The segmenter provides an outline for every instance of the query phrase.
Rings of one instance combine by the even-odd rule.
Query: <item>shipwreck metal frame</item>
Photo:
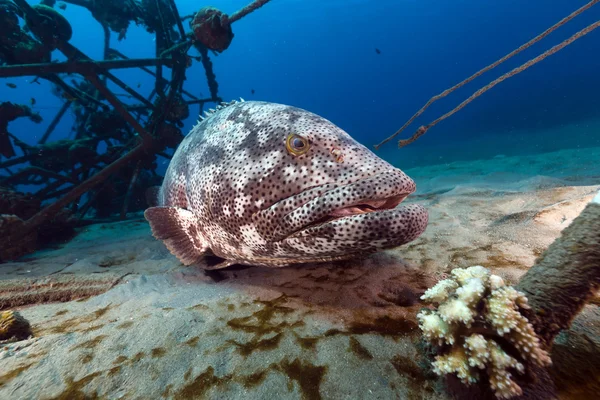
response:
[[[36,214],[24,222],[18,233],[9,239],[15,240],[26,235],[54,216],[63,208],[77,199],[89,190],[101,183],[124,165],[138,161],[138,165],[133,174],[121,213],[121,218],[125,217],[132,188],[139,171],[139,160],[146,155],[160,154],[158,143],[160,138],[145,129],[131,113],[151,109],[150,124],[155,129],[163,123],[175,96],[180,91],[191,99],[186,104],[199,104],[201,112],[205,103],[221,101],[215,90],[211,90],[212,97],[201,99],[182,89],[187,63],[185,54],[193,43],[187,38],[173,0],[169,0],[176,19],[182,42],[163,52],[156,58],[130,59],[109,47],[110,35],[107,28],[103,23],[105,32],[104,61],[95,61],[66,41],[56,40],[56,48],[67,57],[67,62],[0,66],[0,78],[34,75],[48,80],[56,84],[75,100],[81,98],[82,93],[77,93],[56,75],[62,73],[77,73],[90,82],[139,136],[138,143],[129,151],[104,167],[98,172],[73,187],[62,189],[66,194],[43,208]],[[156,86],[148,100],[112,74],[110,69],[139,68],[156,77]],[[40,28],[43,22],[38,12],[24,0],[12,0],[18,5],[25,15],[32,31]],[[129,107],[122,103],[106,86],[107,78],[142,104]],[[72,100],[67,100],[60,109],[40,139],[39,144],[44,144],[71,104]],[[169,89],[162,107],[159,111],[150,100],[157,93],[164,93],[164,88],[168,85]],[[67,182],[77,183],[71,179],[58,179],[43,190],[47,193],[51,192]],[[0,168],[5,168],[27,161],[25,157],[18,157],[0,163]],[[170,81],[162,77],[162,66],[172,68],[172,77]],[[88,101],[105,104],[87,96],[81,101],[84,105]],[[217,87],[216,82],[209,82],[209,87]],[[156,67],[157,73],[153,72],[146,67]],[[207,76],[214,78],[212,71],[207,71]],[[91,201],[81,209],[86,212]],[[105,59],[115,55],[121,59]],[[203,58],[203,65],[210,61]],[[83,168],[78,168],[80,174]]]

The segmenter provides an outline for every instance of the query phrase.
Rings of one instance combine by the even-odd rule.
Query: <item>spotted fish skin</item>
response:
[[[205,255],[214,255],[226,260],[208,269],[240,264],[279,267],[296,263],[317,262],[351,258],[404,244],[417,238],[426,228],[428,217],[425,208],[414,204],[397,206],[403,199],[415,190],[415,183],[405,174],[377,156],[328,120],[302,109],[286,105],[254,101],[234,103],[213,112],[195,126],[180,144],[171,161],[158,195],[158,206],[147,209],[145,213],[155,237],[161,240],[186,265],[201,263]],[[291,136],[309,147],[305,154],[295,154],[287,145]]]

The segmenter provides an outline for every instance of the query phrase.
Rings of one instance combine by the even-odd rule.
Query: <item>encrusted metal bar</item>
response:
[[[121,115],[138,133],[142,139],[145,147],[148,147],[153,142],[153,138],[127,110],[123,104],[101,82],[95,74],[87,74],[86,77],[111,104]]]
[[[55,214],[72,201],[83,194],[87,191],[106,179],[115,172],[133,160],[135,160],[145,152],[143,145],[139,145],[131,151],[103,169],[96,174],[72,189],[69,193],[55,202],[47,206],[29,219],[24,222],[18,236],[23,236],[34,230],[43,223],[50,217]]]
[[[44,144],[47,140],[52,132],[53,132],[55,128],[62,118],[65,113],[71,105],[71,101],[66,101],[62,106],[46,130],[42,137],[38,142],[38,144]]]
[[[142,59],[114,60],[99,61],[87,60],[75,60],[59,63],[47,63],[0,66],[0,78],[24,76],[42,76],[50,74],[63,73],[82,73],[93,70],[97,68],[108,70],[109,69],[119,69],[134,68],[163,65],[170,67],[172,63],[171,59],[149,58]]]
[[[25,19],[29,31],[21,30],[21,36],[37,46],[28,58],[13,57],[12,62],[28,62],[19,60],[36,60],[37,63],[0,65],[0,78],[35,76],[31,83],[39,83],[41,77],[60,89],[56,95],[66,99],[37,144],[29,145],[8,132],[9,139],[25,151],[25,155],[0,162],[0,168],[6,169],[8,175],[3,180],[13,186],[24,184],[44,185],[32,195],[40,201],[54,200],[29,219],[12,225],[9,231],[0,232],[0,259],[5,260],[4,253],[14,258],[14,250],[22,240],[93,188],[99,185],[110,190],[127,190],[123,206],[115,211],[111,206],[106,207],[95,200],[102,192],[96,189],[93,198],[88,198],[79,215],[81,219],[91,206],[107,215],[120,212],[125,217],[135,191],[140,189],[136,182],[147,170],[156,178],[153,161],[155,156],[170,157],[165,150],[176,146],[171,137],[160,138],[163,131],[173,128],[180,129],[187,112],[173,113],[175,106],[199,104],[201,111],[207,102],[220,102],[218,87],[206,46],[197,45],[202,57],[194,57],[187,54],[191,46],[197,44],[198,38],[192,33],[186,34],[174,0],[157,0],[153,2],[159,10],[166,5],[172,12],[180,37],[178,41],[172,41],[172,20],[161,20],[157,27],[155,17],[142,2],[123,2],[124,14],[118,24],[95,11],[101,5],[93,0],[64,0],[69,3],[88,8],[104,30],[103,60],[95,61],[69,42],[71,34],[58,34],[61,22],[53,23],[53,13],[43,1],[41,6],[29,4],[26,0],[13,0],[20,11],[15,15]],[[118,32],[120,38],[124,38],[129,22],[142,23],[150,33],[156,33],[156,58],[130,59],[110,47],[111,31]],[[113,75],[111,69],[138,68],[155,77],[155,85],[148,99]],[[210,91],[210,98],[198,97],[183,89],[187,69],[193,59],[201,61],[205,71]],[[55,143],[46,144],[70,106],[75,118],[75,136],[65,137]],[[106,80],[110,80],[138,101],[139,105],[124,105],[106,85]],[[28,117],[34,122],[39,122],[42,117],[31,109],[36,102],[32,97],[31,106],[15,105],[27,111],[18,116]],[[78,74],[87,80],[67,84],[59,74]],[[52,50],[58,50],[66,56],[66,62],[38,62],[50,60]],[[235,15],[233,21],[268,1],[259,0]],[[136,164],[132,177],[128,179],[117,172],[131,163]],[[170,80],[163,77],[163,66],[171,69]],[[16,165],[24,166],[21,170],[14,172],[7,168]],[[98,142],[107,145],[106,151],[98,151]],[[182,95],[188,96],[190,100],[182,101]],[[65,20],[58,13],[55,18]],[[107,180],[111,175],[115,176],[115,180]],[[116,55],[122,59],[112,59]]]

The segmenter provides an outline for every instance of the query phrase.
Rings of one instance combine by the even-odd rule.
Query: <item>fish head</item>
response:
[[[235,238],[235,243],[223,244],[213,240],[212,248],[224,258],[236,258],[244,263],[272,266],[343,259],[402,245],[415,239],[425,230],[428,220],[427,210],[417,204],[401,205],[402,201],[417,189],[414,181],[403,172],[379,157],[340,128],[323,117],[295,107],[263,102],[243,102],[217,117],[211,123],[230,130],[228,135],[221,135],[228,143],[220,149],[226,148],[227,160],[220,163],[218,176],[211,184],[214,191],[211,200],[213,221]]]

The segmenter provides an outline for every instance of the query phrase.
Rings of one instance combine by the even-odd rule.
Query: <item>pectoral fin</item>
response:
[[[191,265],[200,262],[208,249],[208,245],[197,228],[197,221],[195,215],[190,211],[185,209],[174,207],[151,207],[146,210],[144,214],[150,225],[154,237],[160,240],[162,240],[171,253],[177,257],[184,265]]]

